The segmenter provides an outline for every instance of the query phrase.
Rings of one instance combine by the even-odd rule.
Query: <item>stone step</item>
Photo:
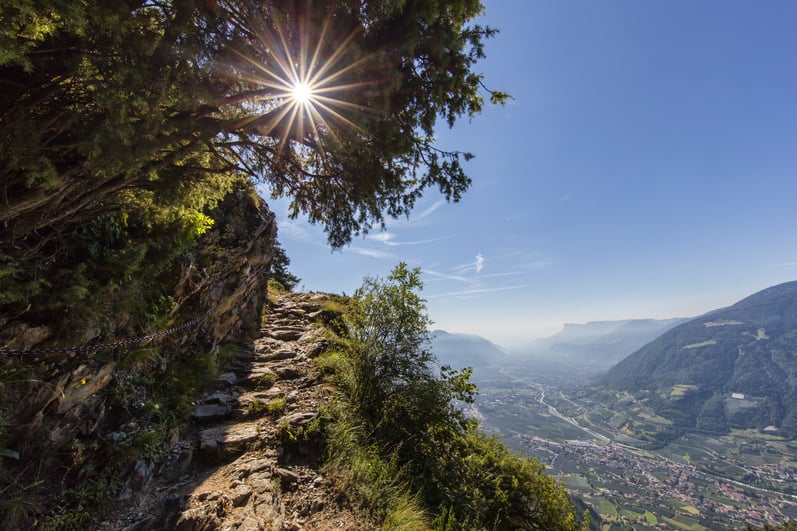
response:
[[[299,339],[305,332],[305,328],[301,327],[286,327],[284,328],[279,328],[270,330],[267,332],[269,337],[283,341],[291,341]]]
[[[226,372],[217,376],[217,381],[220,383],[225,383],[231,386],[236,384],[236,375],[232,372]]]
[[[267,324],[273,329],[280,328],[303,328],[308,325],[306,325],[305,320],[300,320],[292,318],[286,319],[280,319],[273,321]]]
[[[253,359],[255,356],[255,351],[254,347],[249,349],[242,349],[237,351],[234,360],[240,360],[244,361]]]
[[[227,405],[234,404],[236,400],[238,394],[234,391],[230,392],[223,392],[217,391],[212,394],[204,397],[201,401],[205,404],[214,404]]]
[[[246,374],[239,375],[239,385],[250,389],[255,388],[266,389],[272,385],[275,381],[279,379],[279,375],[267,366],[263,365],[254,364]]]
[[[268,400],[285,394],[285,389],[278,385],[275,385],[270,388],[265,390],[259,390],[246,392],[240,395],[238,399],[238,404],[244,404],[254,399]]]
[[[273,371],[277,376],[279,380],[294,380],[300,378],[305,375],[307,371],[297,367],[293,366],[278,366],[273,369]]]
[[[254,349],[255,353],[269,351],[277,350],[281,349],[286,348],[284,342],[270,337],[262,337],[254,342]],[[268,334],[268,330],[266,329],[261,331],[264,335]]]
[[[276,361],[290,359],[294,358],[298,355],[296,351],[285,348],[280,349],[272,352],[266,352],[258,353],[257,360],[260,361]]]
[[[199,432],[199,450],[204,456],[221,458],[225,456],[240,454],[244,452],[249,444],[254,442],[258,439],[260,431],[257,422],[234,422],[211,427]]]
[[[194,417],[197,421],[207,423],[212,421],[223,420],[231,413],[231,407],[225,405],[213,404],[204,404],[196,406],[194,414]]]
[[[317,417],[317,413],[312,411],[307,411],[303,412],[299,412],[291,413],[280,418],[277,422],[280,425],[287,424],[293,427],[305,426]]]
[[[231,372],[240,373],[247,373],[252,364],[252,360],[235,360],[230,363],[228,368],[233,370]]]

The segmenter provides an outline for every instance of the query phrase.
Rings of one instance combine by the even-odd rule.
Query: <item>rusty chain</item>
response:
[[[204,315],[198,315],[197,317],[179,326],[159,332],[139,337],[122,340],[109,343],[93,344],[80,346],[66,347],[35,348],[29,349],[0,349],[0,355],[9,355],[14,356],[48,354],[73,352],[78,353],[108,350],[136,345],[171,335],[178,332],[189,328],[197,324]]]

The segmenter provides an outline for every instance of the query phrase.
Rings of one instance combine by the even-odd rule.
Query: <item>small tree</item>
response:
[[[271,266],[271,278],[277,282],[290,292],[302,279],[292,274],[288,269],[291,261],[278,241],[275,241]]]
[[[471,402],[475,387],[467,383],[467,372],[460,373],[443,366],[440,376],[435,374],[434,357],[429,348],[430,343],[429,328],[432,323],[426,312],[425,301],[417,294],[422,288],[419,268],[410,270],[405,263],[400,263],[385,280],[368,277],[355,293],[346,316],[346,323],[354,341],[353,351],[355,376],[352,394],[363,417],[369,420],[376,431],[407,444],[407,440],[400,436],[427,424],[450,417],[461,425],[462,414],[450,404],[452,399]]]
[[[422,285],[419,268],[411,269],[401,262],[386,279],[366,278],[351,300],[344,318],[351,337],[349,377],[342,379],[350,412],[369,435],[360,444],[365,447],[379,448],[386,462],[393,463],[406,474],[405,479],[420,496],[427,510],[436,516],[433,529],[547,529],[574,530],[588,527],[588,522],[578,522],[567,492],[544,472],[544,467],[536,461],[512,453],[502,443],[479,432],[477,422],[466,418],[459,404],[472,402],[477,388],[469,381],[471,369],[457,371],[445,366],[437,369],[430,347],[429,320],[424,299],[419,296]]]

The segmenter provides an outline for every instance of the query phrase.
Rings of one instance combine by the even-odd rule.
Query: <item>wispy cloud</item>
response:
[[[425,210],[419,215],[417,219],[423,219],[431,214],[447,202],[443,199],[440,199],[433,204]]]
[[[424,268],[421,271],[425,274],[438,278],[448,280],[452,280],[462,282],[469,283],[473,280],[463,276],[447,274]]]
[[[797,261],[793,262],[783,262],[771,264],[775,267],[793,267],[797,266]]]
[[[525,271],[535,269],[539,269],[551,266],[556,262],[553,259],[544,255],[543,253],[535,252],[531,252],[519,249],[511,249],[504,252],[494,259],[493,262],[501,262],[508,261],[512,262],[512,267],[516,269],[520,269]]]
[[[432,243],[446,239],[445,237],[410,241],[394,241],[395,234],[387,232],[383,232],[373,235],[369,235],[368,238],[382,243],[389,246],[399,246],[418,245]]]
[[[278,232],[280,237],[286,237],[289,239],[305,241],[309,241],[313,239],[312,234],[293,220],[287,218],[285,219],[278,219]]]
[[[453,270],[459,273],[463,273],[467,271],[475,271],[477,275],[481,272],[485,261],[485,257],[480,253],[476,255],[474,262],[469,263],[454,267]]]
[[[440,238],[435,238],[422,240],[418,240],[402,242],[394,242],[389,245],[418,245],[438,242],[447,239],[446,237],[438,237]]]
[[[390,244],[390,240],[391,240],[396,236],[389,232],[381,232],[374,234],[369,234],[366,238],[373,240],[388,244]]]
[[[483,279],[491,278],[509,276],[514,276],[524,274],[524,272],[520,271],[514,271],[510,272],[494,273],[483,275],[479,277]]]
[[[436,298],[460,296],[478,294],[513,290],[522,289],[527,287],[527,285],[517,285],[515,286],[509,286],[493,288],[479,288],[466,290],[454,291],[443,293],[430,295],[425,298],[429,299]]]
[[[367,248],[361,247],[351,246],[345,249],[354,253],[374,258],[396,258],[394,254],[385,251],[374,249]]]

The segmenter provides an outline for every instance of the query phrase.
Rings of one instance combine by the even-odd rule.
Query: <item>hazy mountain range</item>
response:
[[[606,371],[613,365],[669,329],[688,320],[681,318],[664,320],[640,319],[613,321],[598,321],[581,324],[568,323],[555,335],[533,341],[525,347],[507,350],[478,335],[455,333],[438,330],[433,331],[432,350],[441,362],[456,367],[470,366],[475,368],[530,363],[551,363],[567,366],[578,365],[583,368],[589,368],[593,371]]]
[[[522,349],[513,352],[513,354],[524,356],[537,360],[544,360],[569,365],[579,365],[605,371],[618,362],[671,328],[686,321],[683,317],[663,320],[649,319],[637,319],[613,321],[596,321],[583,324],[565,324],[562,330],[555,335],[532,342]]]
[[[507,376],[533,379],[540,382],[555,383],[582,383],[602,375],[617,362],[685,319],[636,319],[616,321],[599,321],[582,324],[566,324],[561,331],[552,336],[531,342],[526,347],[512,350],[505,349],[480,336],[448,332],[440,330],[434,331],[431,348],[441,364],[448,364],[456,368],[474,367],[473,380],[479,385],[506,380]]]
[[[441,364],[446,364],[458,369],[466,367],[480,368],[495,365],[500,365],[506,361],[507,353],[500,347],[480,336],[467,334],[451,333],[441,330],[434,330],[432,334],[432,343],[431,348]]]
[[[582,324],[566,324],[558,334],[531,342],[526,348],[508,353],[480,336],[435,331],[432,349],[441,361],[455,367],[500,368],[499,374],[532,374],[536,377],[554,378],[561,383],[572,383],[585,377],[603,375],[596,383],[599,388],[631,393],[644,400],[661,416],[672,421],[675,431],[694,428],[723,432],[731,428],[776,428],[784,435],[797,436],[797,285],[797,281],[767,288],[727,308],[718,309],[693,319],[599,321]]]

